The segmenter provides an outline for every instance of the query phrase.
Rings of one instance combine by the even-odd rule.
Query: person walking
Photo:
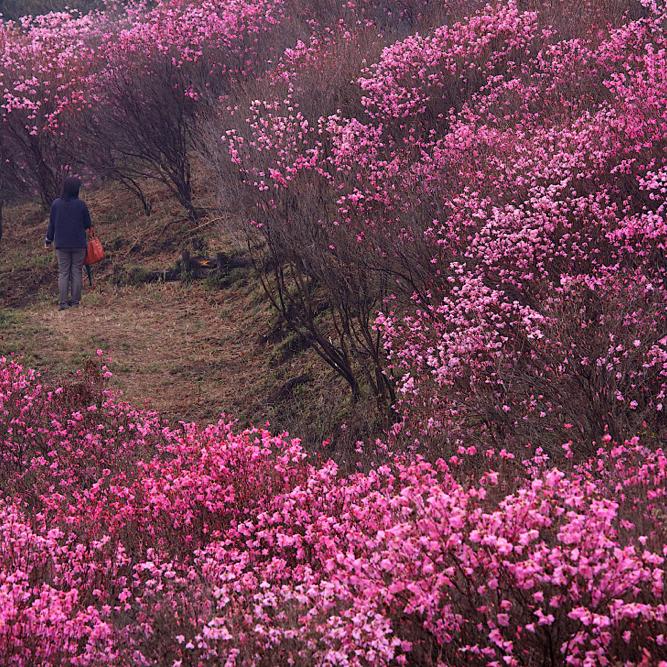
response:
[[[59,310],[79,306],[82,288],[82,269],[86,253],[87,244],[86,231],[92,227],[90,214],[85,202],[79,199],[81,180],[68,176],[64,181],[61,197],[55,200],[51,207],[50,218],[45,241],[46,248],[55,243],[58,266]]]

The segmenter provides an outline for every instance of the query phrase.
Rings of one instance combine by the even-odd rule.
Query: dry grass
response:
[[[122,391],[124,397],[135,404],[156,409],[174,419],[211,420],[225,412],[247,422],[277,417],[272,399],[279,387],[294,373],[302,373],[310,366],[320,364],[309,352],[290,363],[274,368],[271,363],[272,350],[260,337],[270,314],[253,289],[210,290],[200,284],[168,283],[116,288],[104,284],[85,294],[81,308],[59,312],[50,301],[43,300],[20,310],[6,311],[3,333],[3,351],[19,353],[53,379],[73,371],[100,347],[112,356],[113,384]]]

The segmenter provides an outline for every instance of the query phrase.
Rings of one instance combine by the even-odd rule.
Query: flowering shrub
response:
[[[283,0],[256,2],[210,0],[195,4],[176,0],[157,3],[131,3],[126,10],[109,10],[81,16],[75,13],[57,13],[0,24],[0,88],[3,98],[0,120],[0,144],[11,160],[5,159],[5,167],[30,176],[23,185],[24,194],[38,194],[47,208],[58,193],[62,174],[76,169],[92,176],[112,176],[143,198],[139,179],[151,178],[163,181],[193,218],[198,214],[192,202],[190,155],[194,124],[209,97],[214,98],[261,67],[262,36],[281,23]]]
[[[667,389],[665,299],[665,210],[660,198],[667,131],[664,11],[647,3],[621,14],[610,6],[606,25],[596,9],[594,23],[572,35],[560,34],[551,11],[522,11],[518,2],[492,2],[464,18],[388,45],[377,60],[357,75],[358,98],[334,114],[312,118],[305,113],[299,75],[289,78],[287,92],[251,105],[249,112],[225,137],[231,161],[242,173],[252,233],[263,234],[274,263],[285,263],[317,284],[343,312],[359,293],[381,314],[373,320],[362,310],[351,315],[353,335],[337,346],[353,355],[362,369],[373,360],[377,371],[397,383],[404,433],[444,450],[475,443],[498,447],[537,440],[555,456],[562,442],[573,439],[575,453],[591,454],[591,442],[608,432],[621,441],[641,431],[660,442],[665,434],[664,401]],[[386,355],[376,355],[355,341],[370,340],[380,330]],[[339,285],[350,285],[343,297]]]
[[[535,429],[555,433],[554,447],[568,436],[561,424],[574,422],[580,443],[602,434],[607,427],[619,438],[649,423],[656,434],[664,433],[665,359],[664,262],[655,258],[664,252],[665,219],[646,187],[663,168],[666,109],[647,88],[665,93],[664,35],[650,18],[613,30],[605,41],[587,51],[579,44],[558,44],[538,52],[539,74],[531,65],[525,75],[498,79],[471,100],[444,139],[437,139],[411,169],[425,182],[430,211],[423,230],[413,229],[432,238],[434,275],[421,288],[418,309],[400,321],[391,314],[381,321],[391,353],[402,372],[406,409],[465,439],[469,423],[482,423],[492,440],[502,440],[509,433],[531,439]],[[465,189],[449,180],[451,171],[465,174]],[[587,90],[581,91],[579,77],[583,66]]]
[[[342,477],[333,461],[309,462],[298,441],[256,430],[237,432],[225,421],[202,429],[191,423],[169,429],[156,414],[139,412],[113,399],[92,367],[70,385],[49,390],[35,373],[3,358],[0,367],[0,441],[3,454],[0,509],[0,655],[7,664],[266,664],[268,654],[274,664],[524,664],[603,664],[613,658],[628,664],[654,664],[666,646],[664,501],[667,494],[667,458],[662,450],[648,450],[637,437],[619,446],[606,437],[588,461],[564,471],[552,467],[543,451],[522,462],[508,452],[464,448],[444,461],[397,457],[365,473]]]
[[[520,12],[514,2],[486,6],[484,11],[461,23],[439,27],[428,38],[417,34],[386,48],[379,62],[372,69],[371,76],[360,78],[359,83],[366,95],[364,102],[373,117],[383,121],[420,116],[428,111],[431,118],[437,118],[439,113],[445,114],[453,107],[457,106],[457,97],[469,97],[471,87],[483,84],[494,74],[512,75],[518,61],[530,56],[535,41],[537,14],[533,12]],[[460,84],[463,80],[469,84],[464,88]]]
[[[20,24],[0,22],[0,144],[2,148],[3,169],[11,170],[15,178],[20,181],[24,192],[37,193],[45,204],[49,205],[58,192],[62,175],[76,151],[77,135],[71,131],[74,120],[91,102],[85,94],[85,83],[90,65],[94,60],[94,36],[102,26],[91,17],[75,17],[65,12],[35,18],[25,17]]]

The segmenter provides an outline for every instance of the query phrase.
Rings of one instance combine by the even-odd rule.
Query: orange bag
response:
[[[105,255],[103,247],[100,241],[96,236],[92,226],[89,232],[86,255],[85,254],[84,265],[91,265],[99,262],[103,260]]]

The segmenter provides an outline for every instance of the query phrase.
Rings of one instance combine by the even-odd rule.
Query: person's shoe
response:
[[[60,304],[58,310],[60,311],[68,309],[70,307],[69,304]]]
[[[79,307],[80,305],[80,303],[78,302],[73,302],[68,305],[71,307]]]

